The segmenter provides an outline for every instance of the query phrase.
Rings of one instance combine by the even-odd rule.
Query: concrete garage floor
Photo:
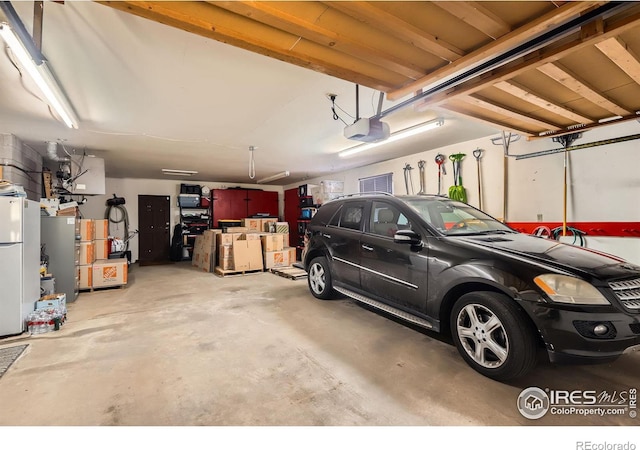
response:
[[[638,421],[625,416],[589,417],[548,415],[533,422],[520,416],[515,401],[523,388],[533,386],[555,389],[587,389],[619,391],[640,387],[640,353],[627,354],[612,364],[596,366],[554,366],[542,362],[531,376],[506,385],[478,375],[464,363],[453,346],[435,334],[417,331],[364,308],[349,300],[319,301],[310,296],[305,280],[293,281],[267,273],[223,278],[197,271],[186,262],[168,266],[133,267],[128,287],[84,293],[69,307],[68,322],[59,332],[0,340],[0,348],[29,342],[28,349],[0,380],[0,425],[517,425],[637,425]]]

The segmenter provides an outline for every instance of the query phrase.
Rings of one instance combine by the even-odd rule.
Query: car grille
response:
[[[614,282],[609,283],[609,285],[623,305],[628,309],[636,311],[640,311],[640,278],[636,278],[636,279]]]
[[[640,323],[634,323],[629,325],[631,330],[634,334],[640,334]]]

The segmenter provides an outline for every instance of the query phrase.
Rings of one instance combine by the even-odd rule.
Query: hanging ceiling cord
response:
[[[15,62],[12,56],[12,53],[7,45],[5,48],[5,54],[7,58],[17,71],[19,75],[20,82],[25,91],[46,105],[48,109],[49,113],[54,120],[61,121],[60,117],[56,115],[49,104],[29,88],[25,83],[23,74],[19,67]]]
[[[328,94],[327,96],[332,103],[331,109],[332,113],[333,120],[338,120],[342,121],[345,125],[348,125],[347,122],[340,117],[337,112],[336,109],[337,108],[344,113],[350,117],[352,117],[343,109],[338,105],[334,102],[337,96],[334,94]]]
[[[25,85],[23,74],[19,67],[16,63],[12,56],[12,53],[7,45],[5,48],[5,53],[7,57],[10,62],[14,67],[18,73],[20,78],[20,81],[24,89],[30,94],[39,100],[44,102],[42,98],[40,97]]]
[[[256,175],[255,168],[254,151],[256,147],[250,145],[249,150],[250,154],[249,163],[249,178],[253,180],[254,179]]]

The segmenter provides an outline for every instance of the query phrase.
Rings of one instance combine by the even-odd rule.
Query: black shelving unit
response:
[[[301,255],[305,244],[304,241],[304,237],[309,224],[318,207],[313,201],[310,190],[312,186],[310,185],[300,185],[298,189],[299,204],[298,211],[297,229],[299,238],[297,243],[295,244],[296,248],[296,255],[298,260],[301,260]]]
[[[208,206],[202,206],[202,199],[200,195],[197,195],[197,201],[196,206],[186,206],[179,201],[178,204],[180,211],[180,218],[182,233],[183,249],[187,249],[188,256],[184,255],[182,260],[190,260],[193,255],[193,251],[196,237],[211,227],[211,218]],[[195,199],[196,194],[190,194]]]

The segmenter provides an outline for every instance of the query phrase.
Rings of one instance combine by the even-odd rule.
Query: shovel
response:
[[[473,155],[476,160],[477,166],[478,189],[478,201],[479,205],[478,207],[481,211],[482,209],[482,190],[481,177],[480,160],[482,156],[483,150],[484,149],[477,148],[477,149],[473,151]]]
[[[450,187],[448,192],[449,198],[463,202],[467,203],[467,196],[465,188],[462,186],[461,169],[461,163],[462,159],[467,155],[461,153],[448,156],[452,162],[454,181],[454,186]]]
[[[446,171],[444,165],[445,160],[446,162],[446,157],[442,154],[438,154],[435,158],[435,162],[437,163],[438,167],[438,190],[437,195],[441,195],[441,184],[442,174],[446,175]]]

